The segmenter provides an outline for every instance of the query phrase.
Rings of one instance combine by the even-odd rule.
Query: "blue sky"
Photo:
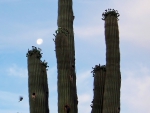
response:
[[[150,56],[150,35],[149,31],[150,27],[150,13],[149,0],[107,0],[103,1],[97,0],[73,0],[73,7],[75,18],[74,22],[76,65],[77,85],[78,101],[79,99],[78,109],[79,113],[90,113],[91,109],[90,105],[93,98],[93,86],[92,67],[100,63],[102,66],[106,63],[105,59],[106,49],[104,31],[104,22],[102,19],[102,14],[106,9],[111,8],[116,10],[120,13],[119,22],[118,20],[119,27],[121,62],[121,74],[122,78],[121,89],[121,113],[150,113],[150,95]],[[55,31],[57,28],[57,18],[58,0],[0,0],[0,76],[0,113],[29,113],[28,90],[28,82],[27,61],[26,54],[29,47],[30,50],[32,45],[42,48],[43,56],[42,60],[46,60],[49,64],[48,77],[49,89],[50,93],[49,98],[50,113],[57,113],[57,74],[55,48],[53,40]],[[43,38],[43,45],[37,45],[35,41],[39,38]],[[24,98],[23,102],[18,103],[18,99],[21,94]]]

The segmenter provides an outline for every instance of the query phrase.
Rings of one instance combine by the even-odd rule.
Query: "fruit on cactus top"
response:
[[[102,20],[105,20],[106,19],[108,15],[114,16],[118,19],[116,20],[120,20],[118,18],[120,15],[117,10],[111,9],[105,10],[105,13],[102,14],[103,17]]]

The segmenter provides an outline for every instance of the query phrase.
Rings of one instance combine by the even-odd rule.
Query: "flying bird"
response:
[[[23,100],[23,97],[21,95],[19,98],[19,102]]]

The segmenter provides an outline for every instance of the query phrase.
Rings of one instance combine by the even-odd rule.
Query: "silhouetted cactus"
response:
[[[120,58],[119,41],[119,34],[117,18],[119,15],[117,11],[111,11],[109,8],[108,13],[105,9],[106,12],[102,14],[104,18],[103,20],[105,20],[105,32],[106,50],[106,72],[105,85],[104,94],[103,109],[103,113],[120,113],[120,93],[121,81],[120,64]]]
[[[28,50],[27,56],[28,58],[28,79],[29,95],[29,99],[30,113],[49,113],[48,100],[48,91],[47,74],[46,70],[47,66],[47,63],[43,62],[42,63],[40,59],[42,56],[40,52],[40,49],[37,49],[37,48],[33,46],[32,50]]]
[[[120,15],[117,10],[111,9],[105,10],[105,13],[102,14],[103,17],[102,20],[104,20],[109,16],[107,15],[111,16],[109,15],[116,17],[118,19],[116,20],[120,20],[118,18]]]
[[[76,113],[78,112],[77,107],[78,102],[77,99],[76,81],[75,64],[75,53],[74,42],[73,23],[74,17],[72,7],[72,0],[58,0],[58,19],[57,23],[58,27],[58,30],[56,30],[56,36],[54,33],[55,38],[54,40],[56,48],[57,67],[58,73],[58,83],[57,81],[58,87],[58,113],[66,113],[65,108],[65,107],[67,104],[70,108],[70,112],[68,113]]]
[[[93,92],[94,90],[94,95],[91,107],[92,107],[92,109],[91,113],[102,113],[103,105],[103,101],[104,89],[105,81],[106,71],[106,67],[105,65],[101,66],[100,67],[100,63],[99,65],[95,65],[95,67],[93,69],[92,74],[93,72],[94,82],[94,87]]]

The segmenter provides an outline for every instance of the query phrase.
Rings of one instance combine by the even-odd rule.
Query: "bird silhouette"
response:
[[[19,102],[23,100],[23,97],[21,95],[19,98]]]

